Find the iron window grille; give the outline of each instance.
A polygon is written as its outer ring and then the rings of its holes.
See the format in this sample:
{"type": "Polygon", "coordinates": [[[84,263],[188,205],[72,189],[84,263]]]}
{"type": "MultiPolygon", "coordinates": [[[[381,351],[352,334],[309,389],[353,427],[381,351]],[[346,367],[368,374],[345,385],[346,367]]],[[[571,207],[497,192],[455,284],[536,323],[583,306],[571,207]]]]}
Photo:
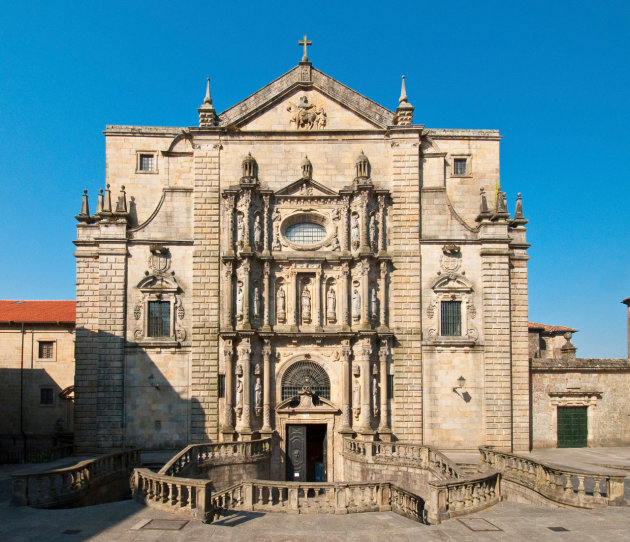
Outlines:
{"type": "Polygon", "coordinates": [[[140,154],[139,161],[139,171],[155,171],[155,155],[151,154],[140,154]]]}
{"type": "Polygon", "coordinates": [[[454,165],[453,169],[454,175],[466,175],[467,173],[467,159],[465,158],[457,158],[455,159],[454,160],[454,165]]]}
{"type": "Polygon", "coordinates": [[[54,341],[39,341],[38,354],[39,359],[54,359],[54,341]]]}
{"type": "Polygon", "coordinates": [[[326,399],[330,399],[330,380],[325,370],[319,364],[309,361],[303,361],[296,363],[289,368],[284,375],[282,381],[282,401],[286,400],[300,393],[304,385],[309,385],[312,392],[316,395],[326,399]]]}
{"type": "Polygon", "coordinates": [[[285,233],[286,238],[293,243],[300,245],[310,245],[321,242],[325,238],[326,232],[325,227],[319,224],[308,222],[301,222],[288,227],[285,233]]]}
{"type": "Polygon", "coordinates": [[[441,301],[441,336],[461,336],[461,301],[441,301]]]}
{"type": "Polygon", "coordinates": [[[170,330],[170,321],[171,317],[170,312],[170,301],[149,301],[148,306],[148,337],[168,337],[171,335],[170,330]]]}

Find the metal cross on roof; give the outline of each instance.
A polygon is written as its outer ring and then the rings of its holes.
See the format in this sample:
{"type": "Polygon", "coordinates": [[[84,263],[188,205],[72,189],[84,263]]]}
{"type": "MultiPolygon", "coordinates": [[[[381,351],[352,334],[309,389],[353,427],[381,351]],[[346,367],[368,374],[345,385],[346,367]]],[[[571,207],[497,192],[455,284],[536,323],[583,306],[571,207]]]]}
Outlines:
{"type": "Polygon", "coordinates": [[[307,36],[305,35],[304,34],[304,39],[299,41],[297,45],[303,45],[304,47],[304,54],[302,58],[302,62],[308,62],[307,50],[307,46],[312,45],[312,41],[311,40],[307,40],[307,36]]]}

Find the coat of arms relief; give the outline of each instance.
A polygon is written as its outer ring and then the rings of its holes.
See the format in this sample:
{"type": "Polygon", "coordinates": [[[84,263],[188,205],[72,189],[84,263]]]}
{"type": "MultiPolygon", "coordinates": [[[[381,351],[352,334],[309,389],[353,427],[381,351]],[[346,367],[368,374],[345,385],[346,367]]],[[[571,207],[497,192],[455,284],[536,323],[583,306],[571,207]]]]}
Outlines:
{"type": "Polygon", "coordinates": [[[287,109],[291,115],[290,123],[295,125],[296,130],[304,130],[323,129],[326,125],[327,117],[324,108],[308,102],[307,96],[301,96],[297,105],[291,102],[287,109]]]}

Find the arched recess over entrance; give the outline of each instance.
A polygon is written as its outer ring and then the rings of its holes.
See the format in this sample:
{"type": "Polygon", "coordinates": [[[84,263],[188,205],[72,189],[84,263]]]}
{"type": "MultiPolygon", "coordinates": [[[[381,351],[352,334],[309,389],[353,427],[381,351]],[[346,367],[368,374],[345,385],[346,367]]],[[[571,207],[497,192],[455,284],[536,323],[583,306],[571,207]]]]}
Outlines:
{"type": "Polygon", "coordinates": [[[322,366],[312,361],[299,361],[290,366],[283,375],[282,380],[282,401],[290,398],[299,394],[303,386],[309,385],[313,394],[325,399],[330,399],[330,380],[326,371],[322,366]]]}

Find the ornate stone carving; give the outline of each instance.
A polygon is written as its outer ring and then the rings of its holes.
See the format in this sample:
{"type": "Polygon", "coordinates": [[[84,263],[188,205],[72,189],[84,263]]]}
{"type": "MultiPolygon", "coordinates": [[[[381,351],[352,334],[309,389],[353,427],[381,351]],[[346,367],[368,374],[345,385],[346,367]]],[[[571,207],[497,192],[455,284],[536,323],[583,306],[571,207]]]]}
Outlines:
{"type": "Polygon", "coordinates": [[[254,404],[255,408],[256,416],[260,416],[262,412],[262,388],[261,381],[260,377],[257,377],[254,388],[254,404]]]}
{"type": "Polygon", "coordinates": [[[377,320],[378,318],[378,301],[376,288],[372,288],[371,291],[371,316],[372,320],[377,320]]]}
{"type": "Polygon", "coordinates": [[[261,251],[263,247],[262,230],[261,219],[260,214],[256,214],[254,221],[254,247],[256,251],[261,251]]]}
{"type": "Polygon", "coordinates": [[[327,118],[324,109],[308,102],[308,97],[304,95],[299,98],[298,104],[290,103],[286,110],[290,113],[290,123],[295,125],[296,130],[305,129],[303,130],[322,129],[326,126],[327,118]]]}
{"type": "Polygon", "coordinates": [[[158,276],[165,274],[170,267],[170,252],[168,248],[161,245],[150,245],[149,254],[147,263],[153,275],[158,276]]]}
{"type": "Polygon", "coordinates": [[[377,212],[373,211],[370,216],[369,227],[369,243],[373,251],[376,252],[378,251],[378,222],[376,217],[376,213],[377,212]]]}
{"type": "Polygon", "coordinates": [[[357,213],[352,213],[351,218],[351,246],[352,250],[358,250],[360,246],[360,236],[359,217],[357,213]]]}
{"type": "Polygon", "coordinates": [[[260,305],[261,301],[260,298],[260,294],[258,286],[255,286],[253,292],[253,298],[252,302],[253,306],[253,314],[255,318],[259,318],[261,313],[260,309],[260,305]]]}
{"type": "Polygon", "coordinates": [[[142,304],[137,302],[134,308],[134,316],[135,320],[139,320],[141,318],[142,314],[142,304]]]}
{"type": "Polygon", "coordinates": [[[328,289],[327,298],[327,319],[329,323],[336,323],[336,294],[335,290],[332,286],[328,289]]]}
{"type": "Polygon", "coordinates": [[[301,319],[303,323],[311,323],[311,296],[309,287],[309,283],[305,283],[302,288],[301,297],[301,319]]]}
{"type": "Polygon", "coordinates": [[[379,411],[378,392],[379,394],[377,378],[373,376],[372,383],[372,406],[373,416],[377,416],[379,411]]]}
{"type": "Polygon", "coordinates": [[[442,270],[448,273],[453,273],[458,271],[461,266],[461,253],[460,248],[456,245],[445,245],[442,249],[443,253],[440,259],[440,265],[442,270]]]}
{"type": "Polygon", "coordinates": [[[286,323],[286,296],[283,285],[278,288],[276,299],[276,319],[278,323],[286,323]]]}
{"type": "Polygon", "coordinates": [[[352,394],[353,413],[355,419],[359,419],[361,408],[360,409],[361,399],[360,401],[361,395],[361,386],[358,379],[354,379],[352,394]]]}
{"type": "Polygon", "coordinates": [[[243,305],[244,297],[243,284],[240,280],[237,284],[236,305],[236,316],[239,321],[243,320],[243,305]]]}
{"type": "Polygon", "coordinates": [[[352,316],[354,321],[360,321],[361,301],[361,296],[359,292],[358,286],[354,286],[353,290],[352,299],[352,316]]]}

